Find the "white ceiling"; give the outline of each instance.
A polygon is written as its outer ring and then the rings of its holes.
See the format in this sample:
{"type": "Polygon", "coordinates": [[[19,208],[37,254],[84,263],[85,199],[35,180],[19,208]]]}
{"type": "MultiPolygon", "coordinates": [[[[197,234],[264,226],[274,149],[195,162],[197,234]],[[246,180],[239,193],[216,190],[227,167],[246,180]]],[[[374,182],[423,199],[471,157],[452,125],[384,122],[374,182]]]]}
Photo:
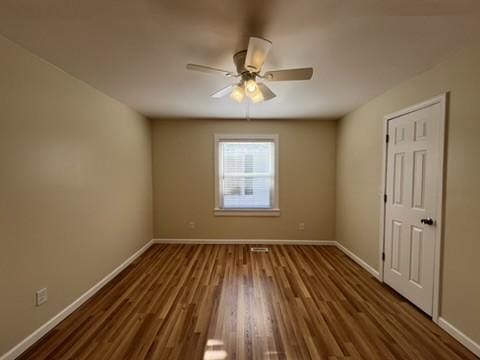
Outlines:
{"type": "Polygon", "coordinates": [[[232,54],[246,47],[248,35],[259,35],[272,40],[273,48],[263,70],[313,66],[315,70],[312,82],[270,83],[278,97],[271,101],[250,106],[250,115],[254,118],[338,118],[399,83],[429,68],[454,53],[480,39],[480,2],[476,0],[274,0],[123,0],[0,0],[0,33],[71,74],[148,116],[156,117],[233,118],[245,117],[246,106],[225,99],[211,99],[210,94],[231,83],[231,79],[186,71],[185,64],[191,62],[234,71],[232,54]]]}

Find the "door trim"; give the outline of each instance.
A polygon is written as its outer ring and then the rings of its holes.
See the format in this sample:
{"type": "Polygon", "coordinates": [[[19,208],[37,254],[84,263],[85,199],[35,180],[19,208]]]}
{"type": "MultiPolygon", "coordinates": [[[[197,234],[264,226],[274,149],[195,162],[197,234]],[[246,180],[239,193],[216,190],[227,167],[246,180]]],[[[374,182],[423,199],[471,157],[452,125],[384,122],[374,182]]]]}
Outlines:
{"type": "Polygon", "coordinates": [[[383,121],[383,133],[381,187],[380,201],[379,244],[379,279],[383,284],[384,280],[384,264],[383,257],[385,238],[385,228],[386,206],[384,198],[386,191],[387,161],[387,156],[388,144],[386,140],[387,135],[388,121],[396,118],[437,104],[441,104],[441,111],[440,124],[441,132],[439,141],[440,151],[440,165],[437,176],[440,181],[437,192],[435,195],[438,205],[436,215],[437,231],[435,237],[434,270],[433,295],[432,320],[438,324],[439,320],[440,298],[440,283],[441,261],[442,243],[444,228],[443,223],[444,181],[445,173],[444,169],[445,159],[445,138],[447,109],[448,93],[444,93],[429,100],[417,104],[394,113],[384,116],[383,121]]]}

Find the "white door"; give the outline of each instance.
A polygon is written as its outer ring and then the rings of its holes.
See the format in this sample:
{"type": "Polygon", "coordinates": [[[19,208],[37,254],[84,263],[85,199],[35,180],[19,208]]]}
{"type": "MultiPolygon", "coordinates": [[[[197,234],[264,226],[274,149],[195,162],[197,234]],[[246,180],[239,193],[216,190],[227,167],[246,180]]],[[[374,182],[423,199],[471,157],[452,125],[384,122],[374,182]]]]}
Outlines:
{"type": "Polygon", "coordinates": [[[441,181],[441,172],[443,149],[442,105],[438,103],[427,107],[389,120],[387,126],[388,136],[387,153],[385,227],[384,258],[384,281],[401,294],[428,314],[432,316],[435,259],[436,235],[437,229],[435,217],[439,203],[437,194],[441,181]]]}

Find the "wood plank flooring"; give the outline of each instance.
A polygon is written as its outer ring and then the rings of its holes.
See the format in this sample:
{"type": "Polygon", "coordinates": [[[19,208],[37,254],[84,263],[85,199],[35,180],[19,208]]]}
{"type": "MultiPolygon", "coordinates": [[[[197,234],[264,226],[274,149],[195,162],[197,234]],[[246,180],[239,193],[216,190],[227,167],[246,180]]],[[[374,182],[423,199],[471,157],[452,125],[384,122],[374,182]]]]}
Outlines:
{"type": "Polygon", "coordinates": [[[104,288],[25,353],[21,359],[263,359],[474,359],[477,358],[437,326],[418,310],[394,292],[374,279],[365,271],[333,246],[269,246],[270,253],[251,253],[248,245],[154,245],[145,253],[104,288]]]}

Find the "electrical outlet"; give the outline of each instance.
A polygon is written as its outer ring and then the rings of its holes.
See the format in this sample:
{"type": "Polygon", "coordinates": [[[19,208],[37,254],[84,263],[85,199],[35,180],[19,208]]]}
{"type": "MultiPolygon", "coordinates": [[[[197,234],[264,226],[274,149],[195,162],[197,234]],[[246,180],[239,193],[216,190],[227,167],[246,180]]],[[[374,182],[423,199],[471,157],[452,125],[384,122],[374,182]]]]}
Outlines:
{"type": "Polygon", "coordinates": [[[191,229],[195,229],[196,225],[195,222],[191,221],[188,223],[188,227],[191,229]]]}
{"type": "Polygon", "coordinates": [[[305,223],[301,222],[300,224],[299,222],[298,229],[298,230],[302,231],[305,230],[305,223]]]}
{"type": "Polygon", "coordinates": [[[45,303],[48,299],[48,295],[47,288],[41,288],[43,289],[39,289],[36,293],[36,306],[39,306],[45,303]]]}

